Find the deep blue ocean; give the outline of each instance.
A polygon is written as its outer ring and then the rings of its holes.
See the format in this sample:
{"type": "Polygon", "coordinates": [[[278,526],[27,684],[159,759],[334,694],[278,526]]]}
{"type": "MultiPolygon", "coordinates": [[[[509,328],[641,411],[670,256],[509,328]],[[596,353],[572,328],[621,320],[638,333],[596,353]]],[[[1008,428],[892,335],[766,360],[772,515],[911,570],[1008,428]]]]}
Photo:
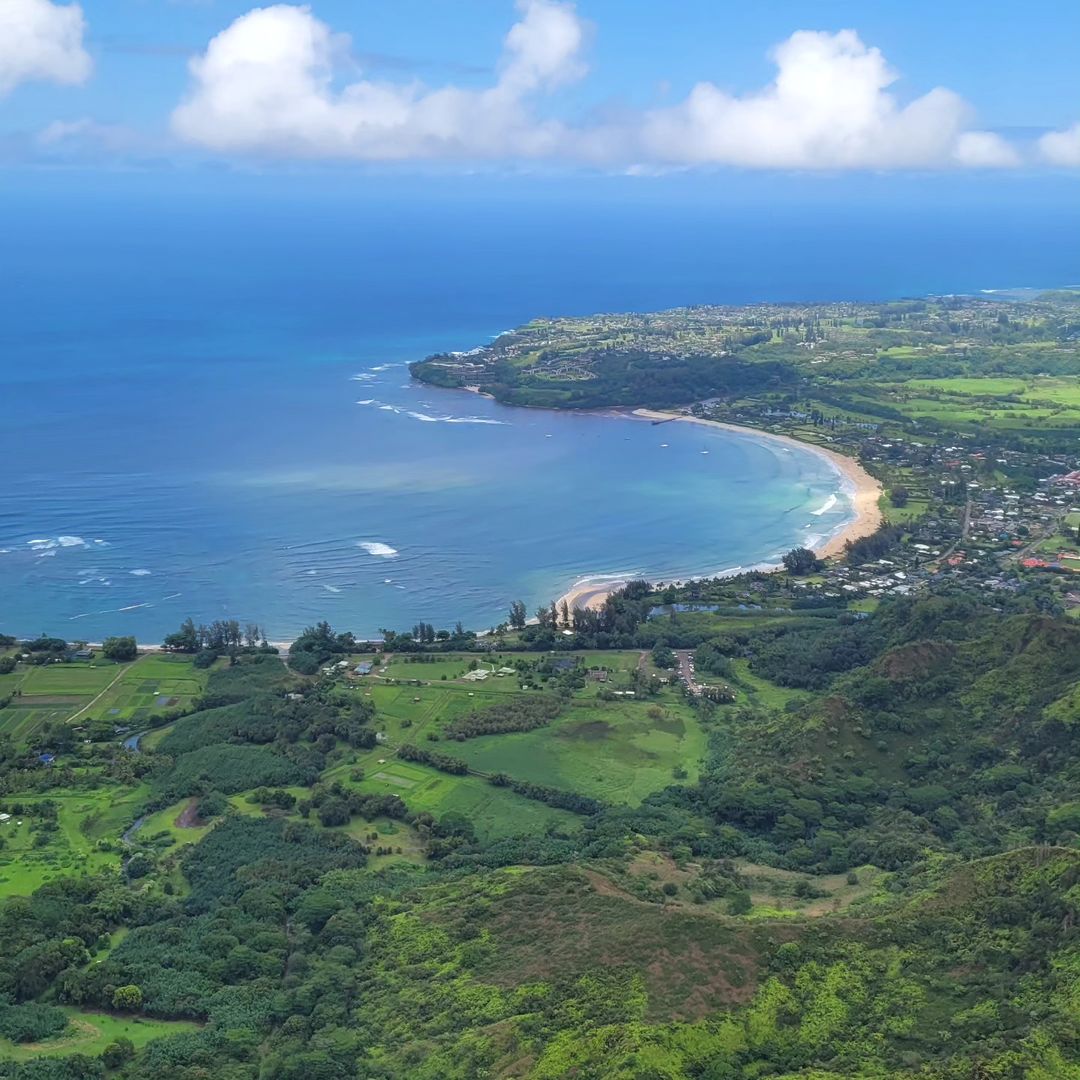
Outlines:
{"type": "Polygon", "coordinates": [[[1072,283],[1080,279],[1076,207],[959,199],[782,204],[711,200],[701,188],[646,194],[515,193],[489,181],[482,198],[454,184],[356,190],[338,184],[317,199],[284,183],[251,191],[239,182],[163,192],[135,182],[121,195],[99,184],[79,192],[52,181],[3,194],[0,231],[0,631],[91,640],[122,632],[153,642],[186,617],[252,619],[283,640],[319,617],[364,635],[425,621],[483,627],[501,620],[511,600],[545,603],[583,576],[641,574],[660,579],[757,564],[842,525],[848,508],[834,471],[816,457],[689,425],[509,409],[470,395],[412,385],[405,364],[437,350],[470,348],[535,315],[653,309],[690,303],[882,297],[1072,283]]]}

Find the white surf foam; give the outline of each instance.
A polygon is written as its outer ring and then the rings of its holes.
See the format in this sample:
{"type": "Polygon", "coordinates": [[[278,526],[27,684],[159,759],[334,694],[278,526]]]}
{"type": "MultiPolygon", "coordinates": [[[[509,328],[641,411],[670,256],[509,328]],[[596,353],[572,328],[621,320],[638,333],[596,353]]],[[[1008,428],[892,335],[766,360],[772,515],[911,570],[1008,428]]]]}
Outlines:
{"type": "Polygon", "coordinates": [[[62,535],[57,538],[58,544],[63,548],[86,546],[87,542],[82,537],[70,535],[62,535]]]}
{"type": "Polygon", "coordinates": [[[331,585],[327,584],[323,584],[322,588],[328,592],[335,594],[339,594],[342,590],[338,587],[331,585]]]}
{"type": "Polygon", "coordinates": [[[421,422],[434,423],[494,425],[505,426],[506,422],[495,419],[471,416],[458,417],[450,415],[437,416],[410,410],[406,415],[421,422]]]}
{"type": "Polygon", "coordinates": [[[150,576],[152,572],[147,569],[140,568],[129,571],[132,576],[150,576]]]}
{"type": "Polygon", "coordinates": [[[829,496],[825,503],[819,508],[810,513],[814,516],[820,516],[831,510],[836,506],[838,501],[836,495],[834,494],[829,496]]]}
{"type": "Polygon", "coordinates": [[[382,542],[358,542],[358,546],[369,554],[373,556],[385,558],[392,558],[398,555],[398,551],[392,547],[382,542]]]}

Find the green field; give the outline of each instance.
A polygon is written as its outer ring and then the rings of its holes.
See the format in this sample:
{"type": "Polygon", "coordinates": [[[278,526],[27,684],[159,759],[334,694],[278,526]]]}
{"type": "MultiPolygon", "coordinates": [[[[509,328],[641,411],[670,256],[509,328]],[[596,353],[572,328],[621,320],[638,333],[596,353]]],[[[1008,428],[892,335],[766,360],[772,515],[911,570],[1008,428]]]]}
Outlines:
{"type": "Polygon", "coordinates": [[[90,715],[115,720],[119,724],[136,726],[150,715],[188,707],[205,687],[209,671],[196,669],[190,657],[151,654],[139,658],[91,709],[90,715]]]}
{"type": "Polygon", "coordinates": [[[97,1057],[111,1042],[120,1037],[129,1038],[137,1049],[154,1039],[197,1030],[199,1026],[193,1022],[152,1020],[139,1017],[117,1016],[108,1013],[83,1011],[73,1008],[64,1008],[69,1017],[69,1028],[59,1036],[39,1043],[15,1044],[0,1038],[0,1057],[19,1062],[52,1055],[60,1056],[78,1053],[97,1057]]]}
{"type": "Polygon", "coordinates": [[[94,666],[90,664],[72,663],[63,663],[29,667],[26,671],[20,687],[24,696],[66,695],[91,697],[105,689],[121,671],[121,665],[94,666]]]}
{"type": "Polygon", "coordinates": [[[748,659],[733,659],[732,665],[739,694],[740,701],[775,709],[782,709],[791,701],[806,700],[808,696],[805,692],[781,687],[762,678],[750,671],[748,659]]]}
{"type": "Polygon", "coordinates": [[[163,832],[168,833],[176,846],[185,846],[201,840],[212,828],[212,824],[193,827],[177,827],[176,821],[190,801],[188,797],[169,806],[146,816],[136,835],[138,842],[147,842],[153,837],[163,832]]]}
{"type": "Polygon", "coordinates": [[[370,691],[372,700],[378,710],[378,726],[385,731],[392,742],[415,741],[429,731],[439,732],[450,721],[471,711],[505,701],[507,693],[520,693],[515,682],[504,680],[504,689],[489,688],[490,680],[483,684],[473,684],[438,683],[428,686],[373,686],[370,691]]]}
{"type": "MultiPolygon", "coordinates": [[[[349,782],[346,771],[330,777],[367,794],[387,794],[400,796],[412,812],[429,812],[437,818],[449,813],[463,814],[472,822],[479,837],[486,841],[504,836],[526,833],[542,836],[551,827],[574,829],[580,822],[579,816],[523,797],[505,788],[495,787],[480,777],[448,775],[417,763],[398,760],[381,751],[374,751],[362,760],[364,779],[358,783],[349,782]]],[[[348,828],[355,830],[356,822],[348,828]]]]}
{"type": "Polygon", "coordinates": [[[117,843],[123,831],[135,816],[139,805],[146,796],[148,788],[142,786],[134,788],[107,787],[90,791],[64,790],[46,795],[14,795],[5,800],[30,806],[47,798],[58,803],[58,831],[49,834],[48,845],[37,847],[31,823],[36,820],[32,815],[13,815],[10,821],[0,823],[0,837],[5,841],[0,853],[0,896],[27,895],[42,884],[57,877],[119,866],[120,855],[117,843]],[[98,842],[108,845],[104,850],[98,842]]]}
{"type": "Polygon", "coordinates": [[[695,782],[706,747],[706,736],[694,712],[671,694],[655,701],[575,702],[566,714],[548,726],[529,732],[485,736],[447,745],[447,752],[468,762],[475,769],[488,773],[504,772],[514,778],[576,792],[614,803],[639,804],[646,796],[675,782],[674,775],[677,766],[686,769],[686,782],[695,782]],[[649,715],[655,707],[663,712],[658,719],[649,715]]]}
{"type": "Polygon", "coordinates": [[[384,674],[378,667],[366,679],[389,679],[430,683],[462,680],[469,672],[470,660],[476,668],[492,672],[491,676],[481,682],[465,681],[459,684],[472,688],[482,686],[489,692],[515,691],[519,688],[516,676],[500,676],[493,674],[497,669],[511,665],[510,658],[501,655],[489,657],[463,656],[447,656],[428,662],[409,660],[405,654],[390,658],[384,674]]]}
{"type": "Polygon", "coordinates": [[[986,425],[1000,429],[1069,429],[1080,426],[1080,379],[1067,377],[998,378],[959,377],[913,380],[904,383],[863,386],[851,399],[857,408],[860,397],[889,405],[913,419],[932,419],[948,427],[970,428],[976,425],[986,425]]]}
{"type": "Polygon", "coordinates": [[[0,677],[0,696],[19,691],[6,708],[0,710],[0,732],[8,734],[18,743],[27,743],[45,724],[62,722],[77,717],[80,723],[88,718],[113,722],[118,726],[137,726],[152,715],[188,707],[205,688],[208,671],[196,669],[190,657],[145,654],[129,665],[68,663],[26,667],[22,665],[13,673],[0,677]]]}

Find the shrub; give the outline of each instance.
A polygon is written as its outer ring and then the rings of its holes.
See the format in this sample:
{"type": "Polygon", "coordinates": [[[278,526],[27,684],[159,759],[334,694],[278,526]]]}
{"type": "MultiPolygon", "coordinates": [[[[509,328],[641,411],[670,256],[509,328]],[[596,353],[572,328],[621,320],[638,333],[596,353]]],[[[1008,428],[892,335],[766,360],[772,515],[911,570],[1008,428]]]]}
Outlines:
{"type": "Polygon", "coordinates": [[[36,1042],[57,1036],[66,1028],[68,1021],[67,1015],[60,1008],[34,1003],[27,1003],[0,1008],[0,1035],[16,1043],[36,1042]]]}

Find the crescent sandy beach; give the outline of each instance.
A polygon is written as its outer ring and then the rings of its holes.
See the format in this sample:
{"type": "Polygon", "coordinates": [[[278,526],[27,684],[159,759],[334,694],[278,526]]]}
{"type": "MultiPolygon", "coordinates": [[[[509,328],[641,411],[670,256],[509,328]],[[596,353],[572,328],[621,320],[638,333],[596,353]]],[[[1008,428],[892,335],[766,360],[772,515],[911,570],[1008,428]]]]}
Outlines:
{"type": "MultiPolygon", "coordinates": [[[[677,413],[640,408],[628,415],[651,421],[678,421],[726,430],[810,452],[828,460],[840,474],[845,491],[850,499],[854,515],[850,522],[816,547],[815,552],[821,558],[837,557],[843,553],[847,543],[872,534],[880,527],[883,519],[879,504],[882,491],[880,483],[854,459],[837,451],[791,437],[754,428],[677,413]]],[[[564,601],[570,609],[579,608],[596,610],[602,606],[609,595],[626,583],[585,577],[578,582],[559,599],[560,606],[564,601]]]]}

